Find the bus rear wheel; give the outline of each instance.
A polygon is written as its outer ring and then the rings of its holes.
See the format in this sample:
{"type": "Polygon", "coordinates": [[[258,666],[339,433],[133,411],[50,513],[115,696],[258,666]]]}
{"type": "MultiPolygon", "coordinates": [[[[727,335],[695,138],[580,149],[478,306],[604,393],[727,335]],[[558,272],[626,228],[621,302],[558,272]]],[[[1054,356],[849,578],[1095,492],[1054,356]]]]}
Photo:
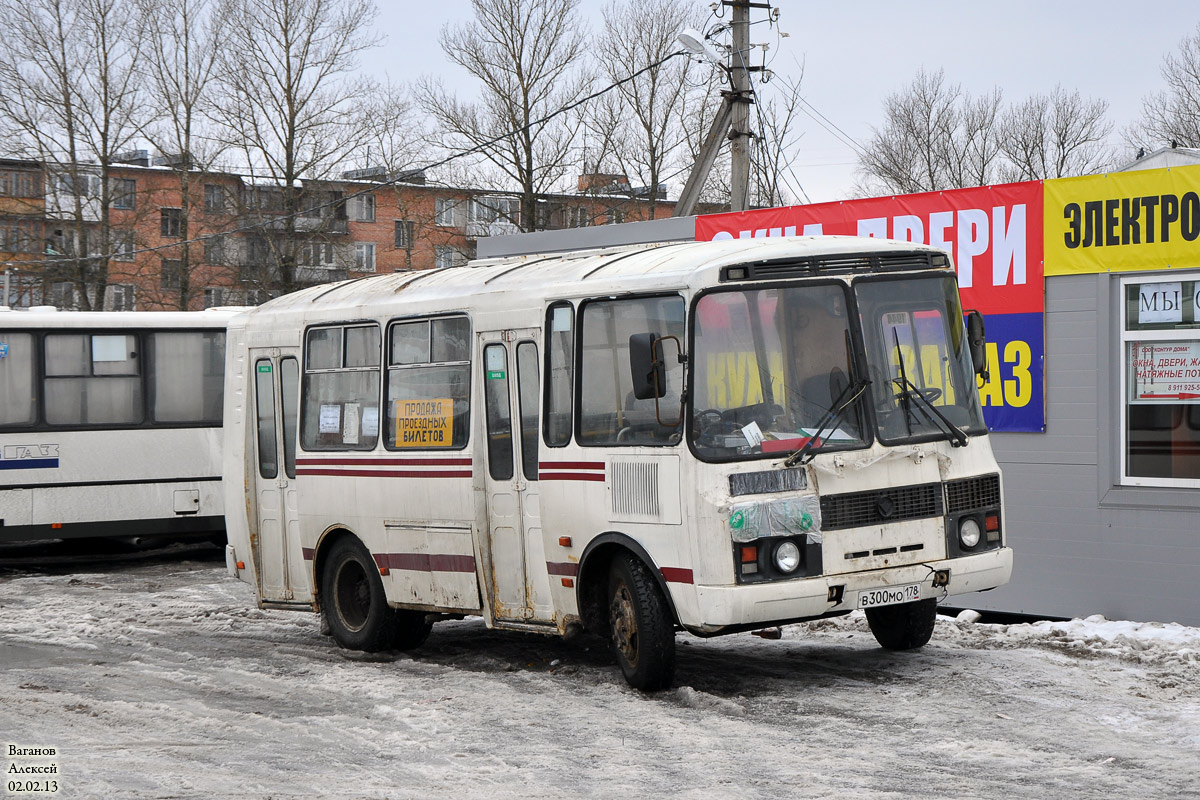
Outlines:
{"type": "Polygon", "coordinates": [[[391,648],[397,637],[399,622],[396,611],[388,605],[378,569],[366,548],[354,538],[344,538],[335,543],[325,562],[321,582],[321,609],[332,636],[341,646],[350,649],[372,652],[391,648]]]}
{"type": "Polygon", "coordinates": [[[675,649],[674,628],[664,597],[646,566],[633,556],[626,554],[614,559],[609,576],[609,623],[612,648],[626,680],[633,688],[649,692],[667,689],[673,681],[675,663],[675,649]]]}
{"type": "Polygon", "coordinates": [[[929,599],[907,603],[866,609],[865,613],[869,627],[877,641],[884,648],[899,651],[917,649],[928,643],[932,636],[936,617],[936,599],[929,599]]]}

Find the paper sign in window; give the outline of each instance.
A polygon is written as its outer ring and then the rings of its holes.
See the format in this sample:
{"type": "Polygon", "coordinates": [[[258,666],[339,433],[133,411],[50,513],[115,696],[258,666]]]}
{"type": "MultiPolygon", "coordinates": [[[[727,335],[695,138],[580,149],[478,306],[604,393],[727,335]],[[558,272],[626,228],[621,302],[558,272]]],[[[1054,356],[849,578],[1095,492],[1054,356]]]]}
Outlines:
{"type": "Polygon", "coordinates": [[[450,398],[396,401],[396,415],[395,446],[402,448],[426,448],[449,447],[453,445],[453,422],[454,400],[450,398]]]}

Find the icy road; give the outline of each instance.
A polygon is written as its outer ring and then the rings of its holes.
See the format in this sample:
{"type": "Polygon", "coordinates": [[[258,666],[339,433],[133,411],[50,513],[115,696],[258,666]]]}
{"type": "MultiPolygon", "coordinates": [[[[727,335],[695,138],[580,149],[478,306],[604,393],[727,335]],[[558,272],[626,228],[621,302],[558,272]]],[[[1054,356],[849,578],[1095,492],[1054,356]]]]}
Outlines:
{"type": "Polygon", "coordinates": [[[478,620],[438,624],[426,646],[414,653],[367,657],[337,649],[310,614],[257,610],[250,590],[212,562],[173,561],[63,574],[8,572],[0,576],[0,737],[5,783],[37,781],[63,798],[673,798],[1163,798],[1200,796],[1200,629],[1091,620],[1004,626],[939,619],[932,643],[917,653],[897,654],[879,649],[860,615],[786,628],[778,641],[745,634],[705,641],[681,634],[676,689],[649,697],[628,689],[597,638],[573,641],[487,631],[478,620]]]}

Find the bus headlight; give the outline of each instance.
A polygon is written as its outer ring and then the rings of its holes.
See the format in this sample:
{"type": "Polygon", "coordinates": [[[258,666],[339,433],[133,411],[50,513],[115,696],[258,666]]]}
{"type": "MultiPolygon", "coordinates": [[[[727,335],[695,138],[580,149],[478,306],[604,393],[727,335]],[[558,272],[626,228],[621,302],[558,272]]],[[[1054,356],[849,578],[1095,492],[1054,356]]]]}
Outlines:
{"type": "Polygon", "coordinates": [[[775,566],[781,573],[788,574],[793,572],[800,566],[801,560],[801,555],[798,547],[793,541],[784,541],[775,548],[773,556],[775,566]]]}
{"type": "Polygon", "coordinates": [[[982,533],[981,527],[976,519],[968,517],[961,520],[959,527],[959,538],[960,542],[965,549],[971,549],[978,545],[981,539],[982,533]]]}

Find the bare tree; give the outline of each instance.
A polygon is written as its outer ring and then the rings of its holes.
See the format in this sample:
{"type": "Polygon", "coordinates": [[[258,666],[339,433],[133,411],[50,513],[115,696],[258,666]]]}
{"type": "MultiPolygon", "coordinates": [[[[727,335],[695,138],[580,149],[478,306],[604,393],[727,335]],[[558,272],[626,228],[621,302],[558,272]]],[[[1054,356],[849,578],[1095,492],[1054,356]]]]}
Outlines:
{"type": "Polygon", "coordinates": [[[1125,138],[1133,146],[1163,147],[1169,144],[1190,147],[1200,147],[1200,23],[1190,35],[1181,40],[1177,52],[1165,55],[1160,70],[1167,87],[1165,91],[1157,92],[1143,99],[1143,117],[1126,132],[1125,138]]]}
{"type": "Polygon", "coordinates": [[[992,182],[999,164],[999,144],[993,133],[997,124],[1001,99],[999,89],[981,98],[972,98],[958,85],[947,85],[942,69],[931,74],[921,70],[906,89],[889,96],[885,102],[885,124],[875,131],[865,150],[859,157],[859,168],[866,180],[863,187],[870,193],[909,193],[949,189],[992,182]]]}
{"type": "Polygon", "coordinates": [[[30,0],[26,2],[0,4],[0,29],[5,30],[5,46],[0,49],[0,125],[19,133],[23,154],[44,162],[47,173],[48,259],[42,273],[45,285],[64,280],[74,287],[72,302],[86,309],[104,308],[112,241],[110,210],[113,194],[109,169],[140,129],[139,115],[144,111],[135,77],[142,46],[141,28],[133,5],[112,0],[30,0]]]}
{"type": "Polygon", "coordinates": [[[370,85],[355,73],[357,55],[379,42],[371,27],[376,11],[370,0],[226,0],[221,10],[228,22],[228,41],[219,64],[223,98],[213,111],[228,146],[239,150],[254,179],[243,204],[246,216],[259,216],[263,234],[247,245],[251,261],[269,260],[274,270],[259,277],[265,284],[285,293],[297,288],[297,262],[302,245],[310,254],[322,227],[337,226],[345,212],[329,191],[307,192],[302,180],[327,178],[338,165],[360,150],[368,134],[357,98],[370,94],[370,85]],[[301,212],[314,212],[307,221],[298,223],[301,212]]]}
{"type": "Polygon", "coordinates": [[[694,63],[685,58],[671,58],[681,49],[675,38],[682,29],[702,27],[705,16],[694,4],[683,0],[612,0],[602,9],[603,27],[594,42],[597,61],[604,78],[618,87],[604,98],[609,102],[596,103],[589,116],[589,129],[605,147],[600,151],[612,158],[622,173],[645,187],[648,193],[648,213],[653,216],[658,193],[670,165],[687,145],[682,113],[685,97],[697,82],[694,63]]]}
{"type": "Polygon", "coordinates": [[[527,232],[538,228],[537,199],[554,188],[571,168],[571,149],[580,123],[577,117],[556,113],[582,98],[589,82],[576,70],[583,53],[584,42],[578,10],[579,0],[472,0],[474,21],[442,28],[439,40],[448,57],[468,71],[481,84],[478,101],[459,100],[436,79],[423,78],[419,85],[420,100],[446,137],[444,144],[451,148],[476,150],[499,175],[492,183],[497,188],[518,187],[521,201],[519,227],[527,232]]]}
{"type": "Polygon", "coordinates": [[[1057,85],[1050,95],[1037,94],[1014,106],[1004,115],[1002,125],[1002,150],[1008,162],[1002,170],[1002,179],[1012,181],[1051,179],[1093,173],[1101,170],[1112,157],[1106,143],[1113,126],[1106,119],[1108,104],[1103,99],[1085,100],[1078,91],[1070,92],[1057,85]]]}
{"type": "Polygon", "coordinates": [[[765,207],[788,205],[796,200],[788,186],[790,181],[796,190],[803,191],[791,168],[791,160],[802,133],[797,126],[801,100],[800,91],[801,77],[793,81],[776,78],[767,85],[775,90],[761,89],[756,92],[757,101],[754,108],[757,119],[758,136],[753,141],[751,152],[751,172],[752,206],[765,207]]]}
{"type": "Polygon", "coordinates": [[[219,155],[221,146],[210,136],[203,135],[205,116],[220,103],[215,94],[218,65],[227,42],[227,17],[218,9],[216,0],[138,0],[138,6],[147,26],[147,53],[142,65],[142,80],[149,89],[148,101],[154,111],[154,121],[144,129],[145,135],[166,158],[167,164],[178,176],[180,191],[180,247],[171,254],[171,261],[177,265],[177,305],[182,310],[188,309],[195,292],[192,282],[194,266],[204,260],[197,257],[190,240],[205,232],[198,223],[202,216],[194,213],[198,169],[208,169],[219,155]]]}

